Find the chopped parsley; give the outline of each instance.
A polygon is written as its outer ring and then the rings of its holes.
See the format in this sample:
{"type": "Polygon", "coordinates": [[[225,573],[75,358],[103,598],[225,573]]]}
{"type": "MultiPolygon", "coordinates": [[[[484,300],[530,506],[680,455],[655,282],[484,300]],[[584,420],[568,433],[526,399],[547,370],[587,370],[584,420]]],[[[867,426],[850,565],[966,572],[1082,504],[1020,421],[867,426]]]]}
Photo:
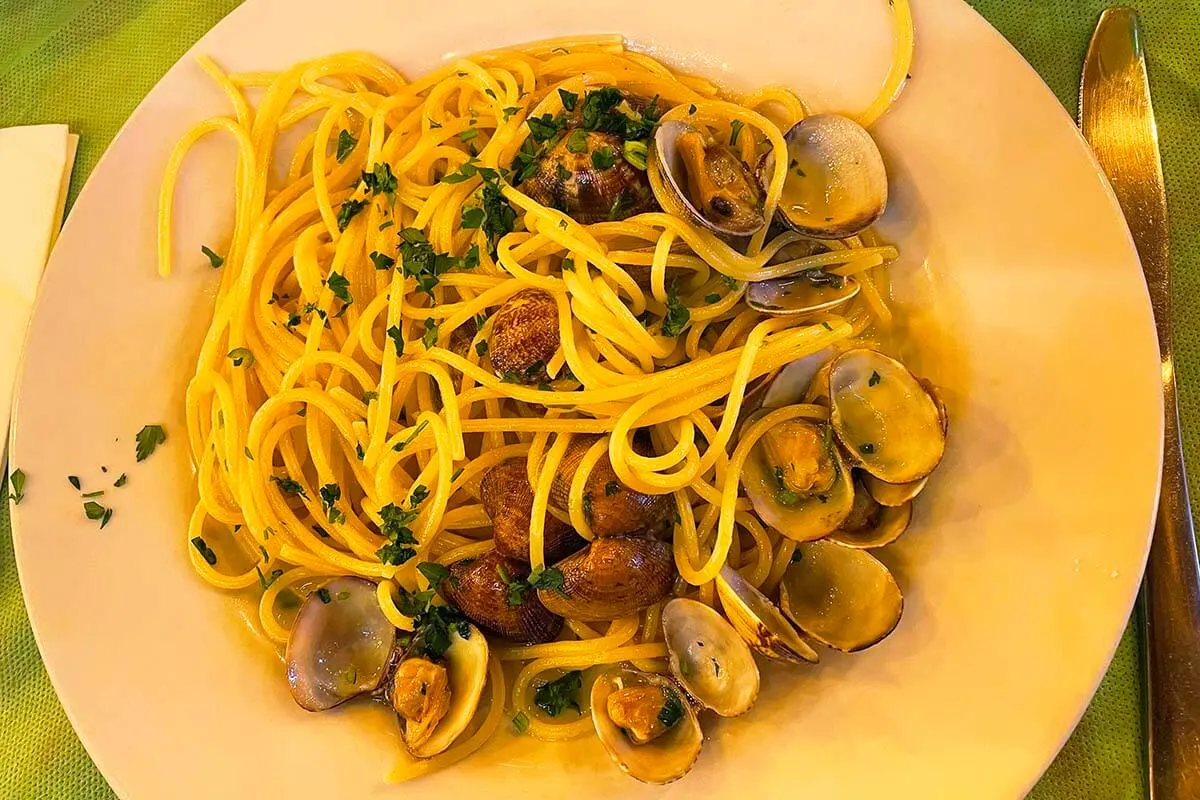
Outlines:
{"type": "Polygon", "coordinates": [[[286,495],[289,494],[298,495],[305,498],[308,497],[302,484],[289,477],[271,476],[270,480],[276,483],[282,493],[286,495]]]}
{"type": "Polygon", "coordinates": [[[606,145],[592,152],[591,157],[592,166],[600,170],[606,170],[613,167],[616,162],[616,157],[612,150],[612,148],[606,145]]]}
{"type": "Polygon", "coordinates": [[[123,487],[128,481],[127,474],[122,473],[116,480],[113,484],[114,487],[117,488],[123,487]]]}
{"type": "Polygon", "coordinates": [[[357,140],[349,130],[344,129],[339,132],[337,141],[336,158],[338,163],[343,163],[356,146],[357,140]]]}
{"type": "Polygon", "coordinates": [[[704,299],[707,304],[714,304],[720,301],[721,297],[718,293],[711,293],[706,295],[704,299]]]}
{"type": "Polygon", "coordinates": [[[326,283],[336,298],[343,301],[347,305],[353,302],[353,298],[349,290],[349,280],[343,275],[335,271],[330,273],[326,283]]]}
{"type": "Polygon", "coordinates": [[[442,605],[434,605],[432,601],[436,595],[436,590],[432,587],[420,592],[409,592],[401,589],[397,601],[397,607],[404,615],[412,618],[414,623],[414,652],[423,653],[430,659],[440,659],[451,644],[451,632],[457,633],[461,638],[469,638],[471,634],[470,626],[461,613],[452,606],[442,605]]]}
{"type": "Polygon", "coordinates": [[[105,528],[112,516],[113,512],[111,508],[108,508],[94,501],[90,500],[84,503],[85,514],[89,520],[99,520],[101,529],[105,528]]]}
{"type": "Polygon", "coordinates": [[[397,181],[388,163],[376,163],[371,172],[365,172],[361,173],[361,179],[366,188],[374,195],[384,194],[390,202],[394,202],[397,186],[397,181]]]}
{"type": "MultiPolygon", "coordinates": [[[[217,557],[202,537],[198,536],[190,540],[193,546],[210,566],[215,566],[217,562],[217,557]]],[[[93,518],[89,513],[89,518],[93,518]]]]}
{"type": "Polygon", "coordinates": [[[624,143],[623,148],[623,155],[625,160],[632,166],[640,170],[647,170],[648,148],[646,141],[631,140],[624,143]]]}
{"type": "Polygon", "coordinates": [[[336,503],[341,499],[341,488],[335,483],[329,483],[320,487],[319,493],[328,521],[335,524],[342,523],[346,521],[345,513],[336,507],[336,503]]]}
{"type": "Polygon", "coordinates": [[[731,121],[731,131],[729,139],[729,145],[731,148],[736,146],[744,126],[744,122],[734,119],[736,120],[731,121]]]}
{"type": "Polygon", "coordinates": [[[417,517],[419,512],[415,509],[405,509],[394,504],[389,504],[380,508],[381,532],[389,541],[375,553],[383,563],[393,565],[402,565],[416,556],[415,545],[419,544],[409,526],[417,517]]]}
{"type": "Polygon", "coordinates": [[[14,504],[19,504],[24,497],[24,490],[26,482],[26,474],[19,468],[13,470],[9,477],[9,482],[11,487],[10,496],[14,504]]]}
{"type": "Polygon", "coordinates": [[[424,322],[425,331],[422,337],[422,342],[426,349],[431,349],[437,344],[438,334],[438,324],[431,318],[426,318],[424,322]]]}
{"type": "Polygon", "coordinates": [[[558,92],[565,110],[569,112],[575,110],[578,100],[578,94],[559,88],[558,92]]]}
{"type": "Polygon", "coordinates": [[[865,443],[858,446],[859,451],[864,454],[873,454],[875,451],[875,445],[872,443],[865,443]]]}
{"type": "Polygon", "coordinates": [[[461,214],[461,226],[465,229],[480,229],[483,223],[485,214],[482,208],[476,207],[467,207],[462,209],[461,214]]]}
{"type": "Polygon", "coordinates": [[[66,477],[68,481],[76,490],[81,490],[81,482],[78,476],[70,475],[66,477]]]}
{"type": "Polygon", "coordinates": [[[480,359],[488,353],[489,346],[487,340],[481,340],[475,344],[475,352],[480,359]]]}
{"type": "Polygon", "coordinates": [[[479,131],[476,127],[471,127],[458,133],[458,138],[463,142],[469,142],[477,138],[479,131]]]}
{"type": "Polygon", "coordinates": [[[435,562],[423,562],[417,566],[417,570],[427,579],[431,588],[436,589],[446,580],[450,578],[450,570],[445,566],[435,562]]]}
{"type": "Polygon", "coordinates": [[[234,367],[239,367],[244,364],[248,367],[253,366],[255,359],[253,354],[249,349],[242,347],[238,347],[228,352],[227,357],[231,359],[234,367]]]}
{"type": "Polygon", "coordinates": [[[553,567],[532,571],[527,581],[528,585],[535,589],[560,590],[563,588],[564,577],[561,571],[553,567]]]}
{"type": "Polygon", "coordinates": [[[567,708],[572,708],[578,713],[582,713],[577,698],[577,694],[582,685],[582,673],[578,670],[570,670],[557,679],[543,684],[536,689],[534,701],[537,706],[549,716],[556,717],[567,708]]]}
{"type": "Polygon", "coordinates": [[[411,435],[407,439],[393,447],[394,451],[399,452],[403,450],[406,446],[416,439],[419,434],[429,425],[427,420],[418,424],[414,429],[411,435]]]}
{"type": "Polygon", "coordinates": [[[505,235],[514,230],[517,220],[517,213],[504,197],[498,181],[485,179],[481,193],[484,218],[481,228],[486,235],[490,254],[495,255],[498,242],[505,235]]]}
{"type": "Polygon", "coordinates": [[[376,251],[369,253],[369,258],[373,264],[376,270],[385,270],[395,266],[396,261],[392,256],[376,251]]]}
{"type": "Polygon", "coordinates": [[[663,336],[676,337],[687,327],[690,321],[690,311],[680,300],[678,293],[677,283],[673,280],[668,288],[667,311],[663,321],[661,331],[663,336]]]}
{"type": "Polygon", "coordinates": [[[142,462],[152,454],[160,444],[165,443],[167,436],[163,425],[145,425],[136,435],[136,462],[142,462]]]}
{"type": "Polygon", "coordinates": [[[665,687],[663,691],[665,698],[664,704],[657,717],[659,722],[669,729],[677,724],[684,716],[683,702],[676,692],[665,687]]]}
{"type": "Polygon", "coordinates": [[[537,142],[546,142],[558,136],[565,124],[565,116],[561,115],[555,117],[548,112],[539,117],[527,117],[526,124],[530,130],[530,138],[537,142]]]}
{"type": "Polygon", "coordinates": [[[619,136],[625,140],[635,140],[648,138],[657,121],[657,101],[649,104],[642,115],[632,111],[626,113],[619,106],[629,107],[622,92],[614,87],[605,87],[587,92],[581,107],[582,126],[588,130],[605,132],[619,136]]]}
{"type": "Polygon", "coordinates": [[[881,377],[877,371],[873,371],[868,381],[868,385],[872,387],[876,386],[880,381],[881,377]]]}
{"type": "Polygon", "coordinates": [[[403,355],[404,351],[404,341],[400,327],[392,325],[388,328],[386,333],[393,343],[398,357],[403,355]]]}
{"type": "Polygon", "coordinates": [[[723,274],[720,276],[722,281],[731,291],[735,291],[739,289],[739,283],[735,278],[723,274]]]}
{"type": "Polygon", "coordinates": [[[529,725],[529,717],[523,712],[519,712],[513,716],[511,723],[515,733],[522,735],[527,732],[529,725]]]}
{"type": "Polygon", "coordinates": [[[521,111],[520,107],[511,106],[503,108],[502,112],[503,114],[503,121],[507,122],[513,116],[517,114],[521,111]]]}
{"type": "Polygon", "coordinates": [[[80,495],[85,499],[94,498],[103,496],[105,494],[105,490],[98,490],[86,493],[80,495]]]}
{"type": "Polygon", "coordinates": [[[556,166],[556,176],[560,183],[565,183],[571,179],[573,173],[560,162],[558,162],[556,166]]]}
{"type": "Polygon", "coordinates": [[[566,147],[569,152],[576,154],[581,154],[587,152],[588,148],[587,140],[588,138],[586,130],[582,128],[574,128],[567,138],[566,143],[566,147]]]}
{"type": "Polygon", "coordinates": [[[364,392],[361,399],[364,404],[368,404],[372,401],[378,399],[379,395],[378,391],[373,390],[369,390],[364,392]]]}
{"type": "Polygon", "coordinates": [[[612,496],[618,494],[621,490],[621,485],[619,482],[614,480],[607,483],[605,487],[605,496],[612,496]]]}
{"type": "Polygon", "coordinates": [[[352,219],[366,207],[368,201],[364,199],[362,200],[346,200],[341,204],[336,218],[336,222],[339,232],[344,232],[352,219]]]}
{"type": "Polygon", "coordinates": [[[327,588],[323,587],[315,591],[315,594],[322,603],[327,605],[333,600],[327,588]]]}
{"type": "Polygon", "coordinates": [[[216,253],[205,245],[202,245],[201,250],[204,255],[209,259],[211,267],[214,269],[221,267],[224,263],[224,258],[216,253]]]}
{"type": "Polygon", "coordinates": [[[402,272],[407,277],[412,277],[416,280],[417,290],[422,291],[432,296],[432,290],[440,281],[440,276],[459,264],[459,260],[447,254],[435,252],[422,230],[414,228],[406,228],[400,231],[400,243],[399,250],[402,261],[402,272]]]}

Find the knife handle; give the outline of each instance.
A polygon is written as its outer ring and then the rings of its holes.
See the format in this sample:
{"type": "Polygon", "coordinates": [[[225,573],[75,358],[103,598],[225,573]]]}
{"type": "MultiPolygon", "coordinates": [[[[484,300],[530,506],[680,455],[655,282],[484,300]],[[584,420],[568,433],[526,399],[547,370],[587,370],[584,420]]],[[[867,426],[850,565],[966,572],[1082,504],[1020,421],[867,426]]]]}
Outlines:
{"type": "Polygon", "coordinates": [[[1162,483],[1157,521],[1146,574],[1146,598],[1149,764],[1151,800],[1195,800],[1200,797],[1200,572],[1180,432],[1173,361],[1168,355],[1163,362],[1165,440],[1162,483]]]}

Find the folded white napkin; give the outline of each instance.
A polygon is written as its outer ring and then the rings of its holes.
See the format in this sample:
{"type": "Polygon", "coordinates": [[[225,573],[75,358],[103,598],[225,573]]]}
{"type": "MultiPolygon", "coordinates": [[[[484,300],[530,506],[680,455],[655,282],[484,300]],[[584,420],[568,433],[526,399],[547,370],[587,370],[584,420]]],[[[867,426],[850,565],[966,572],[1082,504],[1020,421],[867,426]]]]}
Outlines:
{"type": "Polygon", "coordinates": [[[0,447],[7,436],[15,381],[34,300],[50,250],[60,230],[78,139],[65,125],[49,124],[0,129],[0,294],[0,447]]]}

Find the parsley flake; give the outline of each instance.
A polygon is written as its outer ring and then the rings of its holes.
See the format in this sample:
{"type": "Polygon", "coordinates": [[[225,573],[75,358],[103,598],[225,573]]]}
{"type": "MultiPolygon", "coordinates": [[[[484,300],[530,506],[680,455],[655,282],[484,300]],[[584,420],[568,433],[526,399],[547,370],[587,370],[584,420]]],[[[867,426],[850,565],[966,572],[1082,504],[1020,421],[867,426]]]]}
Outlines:
{"type": "Polygon", "coordinates": [[[142,462],[154,452],[156,448],[168,439],[163,425],[145,425],[136,435],[136,462],[142,462]]]}
{"type": "Polygon", "coordinates": [[[224,258],[216,253],[205,245],[202,245],[201,250],[204,255],[209,259],[211,267],[214,269],[221,267],[224,263],[224,258]]]}

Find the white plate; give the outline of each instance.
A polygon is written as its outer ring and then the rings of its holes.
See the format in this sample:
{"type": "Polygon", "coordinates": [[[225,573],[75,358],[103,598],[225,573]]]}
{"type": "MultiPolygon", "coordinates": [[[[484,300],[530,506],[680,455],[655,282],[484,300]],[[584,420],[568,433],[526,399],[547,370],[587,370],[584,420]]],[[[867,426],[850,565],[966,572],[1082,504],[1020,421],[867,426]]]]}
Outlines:
{"type": "MultiPolygon", "coordinates": [[[[1151,315],[1135,252],[1112,196],[1067,115],[1035,74],[997,33],[958,0],[918,0],[915,11],[919,36],[913,84],[877,130],[896,189],[886,229],[906,253],[897,273],[910,302],[928,306],[945,336],[924,368],[952,388],[952,445],[935,485],[918,508],[918,524],[889,556],[907,595],[906,615],[896,635],[868,653],[769,678],[756,710],[742,719],[714,727],[699,765],[686,780],[664,789],[639,786],[615,772],[594,740],[553,748],[503,734],[485,753],[412,789],[392,790],[382,782],[397,745],[386,715],[365,710],[309,716],[291,702],[279,664],[239,619],[237,602],[200,584],[186,563],[185,523],[193,498],[182,417],[182,392],[210,306],[212,274],[197,249],[229,235],[229,149],[221,143],[201,148],[180,190],[178,244],[184,265],[170,281],[155,278],[154,217],[160,174],[171,145],[195,121],[226,110],[219,94],[189,58],[170,71],[134,114],[79,198],[48,268],[30,336],[13,439],[13,463],[29,473],[28,495],[14,517],[19,568],[31,619],[54,684],[86,746],[119,794],[129,798],[460,796],[464,790],[533,797],[804,796],[814,798],[1014,798],[1032,784],[1064,740],[1104,671],[1128,615],[1146,556],[1159,475],[1161,407],[1151,315]],[[108,494],[116,516],[104,532],[86,518],[66,475],[81,475],[88,490],[128,470],[129,486],[108,494]],[[168,445],[143,465],[133,465],[133,433],[153,421],[168,425],[168,445]]],[[[610,0],[603,4],[444,0],[427,4],[371,0],[250,0],[196,46],[233,70],[273,68],[339,49],[375,50],[415,76],[453,52],[615,27],[633,41],[738,86],[777,81],[795,86],[819,108],[863,108],[883,78],[890,40],[882,0],[746,0],[701,11],[687,0],[610,0]]]]}

